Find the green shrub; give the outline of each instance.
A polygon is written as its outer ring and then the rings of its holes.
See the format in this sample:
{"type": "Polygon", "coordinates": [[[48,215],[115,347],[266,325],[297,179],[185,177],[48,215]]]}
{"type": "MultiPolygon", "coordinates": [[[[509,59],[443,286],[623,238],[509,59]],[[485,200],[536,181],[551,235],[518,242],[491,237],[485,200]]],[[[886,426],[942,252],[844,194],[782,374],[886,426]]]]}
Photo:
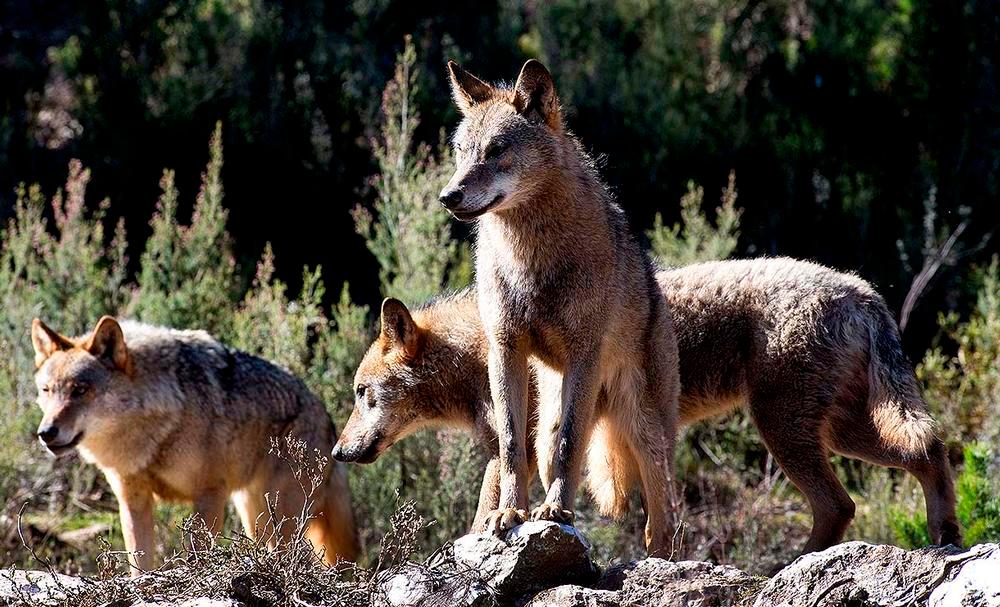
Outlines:
{"type": "Polygon", "coordinates": [[[958,517],[963,529],[964,541],[971,545],[986,542],[997,542],[1000,538],[1000,485],[996,480],[996,475],[990,473],[990,461],[994,455],[985,444],[973,444],[966,447],[964,451],[964,468],[956,483],[957,511],[958,517]]]}
{"type": "Polygon", "coordinates": [[[420,121],[416,103],[417,85],[416,52],[411,40],[407,37],[403,52],[398,57],[393,79],[387,84],[382,97],[382,124],[379,138],[371,143],[380,172],[370,181],[376,197],[371,209],[358,205],[353,213],[358,233],[363,236],[369,249],[378,260],[383,293],[413,304],[424,303],[449,285],[448,273],[459,265],[459,244],[451,237],[448,217],[437,202],[438,196],[452,174],[452,155],[442,132],[440,141],[434,149],[425,143],[414,144],[414,133],[420,121]]]}
{"type": "Polygon", "coordinates": [[[976,286],[976,302],[968,320],[964,323],[953,313],[941,316],[939,321],[943,340],[927,353],[917,370],[918,377],[923,383],[925,396],[936,418],[950,434],[945,438],[964,441],[979,440],[987,444],[996,444],[1000,439],[1000,330],[1000,257],[995,257],[987,267],[974,270],[972,284],[976,286]],[[948,352],[954,347],[954,355],[948,352]]]}
{"type": "Polygon", "coordinates": [[[136,295],[129,308],[128,313],[145,322],[180,328],[200,328],[226,339],[230,334],[232,318],[229,312],[234,301],[238,301],[239,285],[229,236],[226,230],[227,212],[223,206],[221,123],[217,123],[209,147],[209,159],[189,226],[182,226],[177,219],[178,195],[172,171],[164,171],[156,213],[150,223],[152,232],[142,256],[136,295]]]}
{"type": "Polygon", "coordinates": [[[913,548],[927,546],[932,543],[926,527],[927,521],[925,512],[921,510],[904,510],[896,506],[890,506],[887,510],[887,518],[895,535],[894,542],[902,547],[913,548]]]}
{"type": "Polygon", "coordinates": [[[309,378],[314,362],[313,345],[329,331],[330,324],[323,311],[322,300],[325,291],[320,275],[320,269],[303,271],[303,287],[297,299],[290,301],[286,295],[287,285],[274,277],[274,256],[271,246],[267,243],[251,287],[233,318],[233,345],[284,366],[299,377],[309,378]]]}
{"type": "Polygon", "coordinates": [[[716,226],[712,224],[702,210],[704,189],[689,181],[687,193],[681,198],[681,222],[671,227],[664,226],[661,213],[655,215],[653,228],[646,233],[650,241],[651,253],[664,266],[682,266],[700,262],[726,259],[735,251],[738,241],[741,210],[735,206],[737,195],[735,187],[735,173],[731,172],[727,186],[723,191],[720,206],[716,208],[716,226]]]}
{"type": "MultiPolygon", "coordinates": [[[[29,335],[32,317],[39,317],[63,333],[74,335],[86,332],[101,315],[118,311],[127,293],[124,283],[126,273],[125,232],[120,222],[109,243],[103,225],[107,201],[98,204],[95,211],[88,214],[85,199],[90,173],[77,161],[71,161],[65,188],[54,195],[49,205],[38,186],[19,188],[13,217],[4,229],[0,246],[0,362],[0,448],[0,515],[18,511],[24,502],[32,501],[32,510],[60,513],[80,495],[92,495],[98,485],[98,474],[92,466],[84,468],[66,460],[52,460],[34,440],[34,430],[41,416],[35,404],[36,390],[33,379],[34,355],[29,335]]],[[[4,562],[14,562],[8,546],[0,545],[4,562]]],[[[7,529],[0,529],[0,537],[9,537],[7,529]]]]}

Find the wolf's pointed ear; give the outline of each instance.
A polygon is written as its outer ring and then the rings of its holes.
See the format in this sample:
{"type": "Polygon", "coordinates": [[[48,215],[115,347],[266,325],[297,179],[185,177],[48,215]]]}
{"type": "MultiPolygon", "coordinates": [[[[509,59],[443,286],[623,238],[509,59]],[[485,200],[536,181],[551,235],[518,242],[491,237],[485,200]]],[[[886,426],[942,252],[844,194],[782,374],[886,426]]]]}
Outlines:
{"type": "Polygon", "coordinates": [[[405,304],[395,298],[387,298],[382,302],[381,313],[381,333],[390,350],[400,351],[406,359],[411,360],[418,354],[420,342],[420,333],[418,328],[405,304]]]}
{"type": "Polygon", "coordinates": [[[128,373],[131,369],[131,363],[129,353],[125,343],[123,333],[119,324],[113,317],[103,316],[98,322],[92,334],[84,344],[83,348],[92,355],[109,362],[119,369],[128,373]]]}
{"type": "Polygon", "coordinates": [[[517,112],[526,117],[540,117],[552,130],[559,132],[562,127],[560,104],[556,94],[553,80],[549,72],[542,63],[534,59],[530,59],[524,65],[518,77],[513,91],[512,102],[517,112]]]}
{"type": "Polygon", "coordinates": [[[31,334],[32,342],[35,352],[35,362],[36,368],[41,366],[51,355],[58,351],[70,349],[74,345],[72,341],[56,332],[39,319],[35,318],[32,323],[32,329],[31,334]]]}
{"type": "Polygon", "coordinates": [[[466,71],[453,61],[449,61],[447,65],[450,77],[452,94],[455,103],[463,113],[468,113],[473,106],[486,100],[493,96],[494,91],[493,87],[466,71]]]}

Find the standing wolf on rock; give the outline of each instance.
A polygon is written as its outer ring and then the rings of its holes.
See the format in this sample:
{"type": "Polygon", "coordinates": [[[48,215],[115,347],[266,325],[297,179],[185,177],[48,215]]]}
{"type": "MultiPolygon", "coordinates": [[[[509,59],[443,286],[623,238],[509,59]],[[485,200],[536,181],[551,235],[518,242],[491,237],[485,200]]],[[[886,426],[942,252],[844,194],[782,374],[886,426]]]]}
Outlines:
{"type": "Polygon", "coordinates": [[[676,347],[669,310],[656,285],[653,264],[630,233],[626,219],[578,141],[564,129],[559,103],[549,71],[532,59],[524,65],[513,88],[492,87],[449,61],[453,97],[464,117],[454,136],[457,167],[440,200],[458,220],[477,220],[476,275],[479,309],[488,343],[489,376],[499,437],[500,481],[499,509],[489,515],[486,528],[497,534],[524,521],[528,504],[526,435],[530,362],[539,388],[537,451],[539,474],[547,492],[544,502],[530,513],[532,519],[570,523],[588,441],[598,418],[619,436],[635,438],[628,444],[648,489],[646,541],[650,553],[668,557],[672,536],[671,490],[674,431],[679,386],[676,347]]]}
{"type": "MultiPolygon", "coordinates": [[[[32,326],[39,405],[44,413],[37,436],[50,452],[59,457],[77,448],[84,459],[100,467],[117,497],[125,542],[134,576],[152,567],[154,544],[154,499],[193,502],[195,512],[211,531],[221,532],[227,498],[231,497],[249,537],[291,537],[296,517],[302,517],[306,497],[288,464],[269,454],[270,438],[286,436],[303,441],[310,452],[328,453],[336,439],[336,431],[323,405],[300,380],[270,362],[226,346],[203,331],[181,331],[116,320],[105,315],[90,334],[75,339],[58,334],[36,318],[32,326]],[[277,520],[269,520],[270,510],[265,494],[269,494],[277,520]]],[[[323,483],[311,497],[313,504],[307,535],[328,562],[356,557],[358,548],[345,470],[335,462],[323,471],[323,483]]]]}
{"type": "MultiPolygon", "coordinates": [[[[909,471],[920,481],[926,502],[928,536],[936,544],[958,544],[961,540],[951,474],[944,443],[938,436],[902,348],[897,328],[882,298],[862,279],[807,262],[778,258],[703,263],[657,273],[657,281],[673,315],[679,351],[681,386],[678,423],[683,426],[745,406],[778,465],[807,498],[815,521],[804,552],[824,549],[840,541],[856,507],[829,464],[830,452],[909,471]]],[[[361,395],[342,433],[333,454],[343,461],[372,462],[400,439],[423,427],[448,426],[470,429],[479,448],[489,455],[473,531],[481,531],[487,514],[498,506],[500,481],[497,439],[487,373],[487,340],[479,317],[475,291],[466,290],[410,311],[398,300],[387,299],[382,308],[383,330],[357,369],[355,383],[361,395]]],[[[646,479],[639,478],[626,439],[600,423],[588,446],[587,486],[602,514],[619,517],[625,513],[631,488],[638,483],[644,496],[646,479]]]]}

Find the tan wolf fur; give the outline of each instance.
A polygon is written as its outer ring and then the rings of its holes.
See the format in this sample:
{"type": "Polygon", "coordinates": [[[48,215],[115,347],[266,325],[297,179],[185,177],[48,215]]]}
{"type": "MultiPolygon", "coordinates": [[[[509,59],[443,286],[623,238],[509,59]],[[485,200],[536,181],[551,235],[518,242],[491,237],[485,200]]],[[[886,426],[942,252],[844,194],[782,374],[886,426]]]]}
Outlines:
{"type": "MultiPolygon", "coordinates": [[[[815,522],[805,552],[823,549],[839,541],[854,512],[854,505],[829,466],[830,451],[878,464],[908,470],[918,478],[925,494],[929,535],[935,543],[960,543],[950,470],[944,448],[918,392],[913,372],[901,349],[897,328],[883,301],[864,280],[810,263],[785,258],[705,263],[657,273],[658,283],[672,310],[679,347],[681,384],[679,424],[684,425],[740,407],[747,407],[769,450],[810,503],[815,522]]],[[[490,454],[474,530],[482,530],[485,515],[497,506],[499,491],[498,447],[488,386],[487,345],[473,291],[464,291],[408,313],[402,304],[389,299],[385,307],[413,345],[404,359],[393,355],[399,346],[383,334],[372,346],[357,371],[356,385],[380,398],[358,403],[337,444],[368,452],[371,461],[401,437],[427,425],[471,428],[479,444],[490,454]]],[[[612,436],[602,424],[590,441],[587,476],[589,489],[604,515],[622,515],[629,491],[638,478],[632,454],[622,446],[629,438],[612,436]]]]}
{"type": "Polygon", "coordinates": [[[496,534],[522,522],[528,504],[527,409],[530,365],[533,369],[539,395],[536,447],[539,474],[547,492],[542,504],[531,512],[531,518],[570,523],[589,438],[598,419],[613,434],[634,439],[628,446],[647,486],[647,547],[652,554],[667,555],[672,535],[670,494],[678,380],[676,347],[668,308],[655,284],[653,264],[632,236],[622,209],[614,202],[580,143],[564,129],[559,103],[550,74],[541,63],[531,60],[524,65],[513,88],[492,87],[449,62],[453,96],[464,117],[454,136],[457,170],[441,195],[441,201],[457,219],[477,222],[475,262],[479,312],[487,335],[489,376],[499,436],[500,502],[486,524],[496,534]]]}
{"type": "MultiPolygon", "coordinates": [[[[152,567],[154,544],[153,526],[154,499],[189,502],[210,530],[221,531],[226,500],[231,498],[250,537],[273,535],[265,493],[277,498],[277,520],[299,516],[305,498],[287,463],[268,453],[271,437],[291,436],[304,441],[308,448],[327,453],[336,440],[335,429],[321,401],[290,373],[262,359],[225,346],[204,331],[179,331],[105,317],[90,334],[77,338],[64,337],[35,318],[32,328],[39,405],[44,414],[37,434],[44,445],[57,457],[77,449],[83,458],[101,468],[118,500],[124,539],[135,574],[152,567]]],[[[335,462],[326,469],[327,480],[313,497],[315,502],[307,534],[328,562],[354,558],[358,549],[345,470],[335,462]]],[[[289,535],[295,523],[285,523],[276,535],[289,535]]]]}

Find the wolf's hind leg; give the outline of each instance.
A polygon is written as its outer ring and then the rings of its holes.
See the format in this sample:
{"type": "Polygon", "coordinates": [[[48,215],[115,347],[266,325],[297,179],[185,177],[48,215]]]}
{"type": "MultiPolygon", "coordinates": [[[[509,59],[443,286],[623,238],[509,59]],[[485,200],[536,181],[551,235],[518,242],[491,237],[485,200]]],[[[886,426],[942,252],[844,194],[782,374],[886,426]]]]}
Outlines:
{"type": "MultiPolygon", "coordinates": [[[[676,389],[676,383],[661,380],[650,382],[641,404],[635,403],[631,409],[631,418],[622,422],[629,429],[625,434],[642,483],[642,491],[647,517],[645,536],[648,555],[663,558],[674,558],[679,550],[675,536],[675,497],[673,466],[674,445],[676,436],[676,389]]],[[[625,413],[626,408],[620,408],[621,413],[625,413]]]]}
{"type": "Polygon", "coordinates": [[[192,550],[206,550],[211,543],[211,536],[223,531],[227,494],[220,490],[209,490],[196,497],[194,504],[193,514],[196,519],[200,519],[205,525],[204,530],[209,536],[194,534],[189,538],[192,550]]]}
{"type": "Polygon", "coordinates": [[[813,516],[813,528],[802,553],[822,550],[840,542],[855,513],[855,505],[831,467],[828,451],[823,440],[822,418],[815,413],[824,409],[811,397],[772,390],[761,390],[750,397],[750,410],[765,443],[784,473],[805,496],[811,508],[813,516]]]}
{"type": "Polygon", "coordinates": [[[874,425],[866,403],[861,403],[849,408],[843,406],[839,411],[851,413],[847,419],[834,421],[831,433],[832,448],[837,453],[878,465],[906,470],[915,476],[920,483],[925,497],[928,530],[931,541],[936,544],[961,544],[961,535],[956,516],[955,493],[945,445],[935,437],[923,452],[906,452],[897,447],[886,444],[874,425]]]}
{"type": "Polygon", "coordinates": [[[538,401],[535,424],[535,439],[533,449],[536,457],[538,474],[544,490],[547,492],[552,481],[555,453],[561,422],[561,409],[563,376],[559,371],[541,364],[533,364],[538,401]]]}
{"type": "MultiPolygon", "coordinates": [[[[287,537],[294,522],[281,520],[283,516],[283,504],[287,501],[286,491],[280,479],[274,482],[265,478],[260,482],[244,487],[234,492],[231,497],[240,518],[244,532],[249,538],[263,543],[273,549],[280,539],[287,537]]],[[[301,490],[296,485],[295,491],[301,495],[301,490]]]]}
{"type": "Polygon", "coordinates": [[[359,545],[347,482],[346,471],[339,464],[335,464],[330,472],[331,476],[327,483],[323,485],[314,497],[313,516],[308,525],[307,536],[316,548],[321,550],[324,561],[328,564],[334,564],[339,560],[354,561],[359,553],[359,545]]]}
{"type": "Polygon", "coordinates": [[[672,449],[668,441],[660,441],[665,434],[647,431],[635,436],[631,446],[637,466],[642,485],[642,491],[647,517],[645,532],[645,541],[648,554],[652,557],[671,558],[677,553],[674,544],[674,525],[672,521],[672,507],[671,503],[672,479],[671,469],[672,449]]]}
{"type": "Polygon", "coordinates": [[[243,488],[233,493],[231,497],[236,510],[240,518],[244,533],[248,537],[255,540],[264,533],[267,522],[267,511],[266,504],[263,494],[259,494],[248,488],[243,488]]]}

